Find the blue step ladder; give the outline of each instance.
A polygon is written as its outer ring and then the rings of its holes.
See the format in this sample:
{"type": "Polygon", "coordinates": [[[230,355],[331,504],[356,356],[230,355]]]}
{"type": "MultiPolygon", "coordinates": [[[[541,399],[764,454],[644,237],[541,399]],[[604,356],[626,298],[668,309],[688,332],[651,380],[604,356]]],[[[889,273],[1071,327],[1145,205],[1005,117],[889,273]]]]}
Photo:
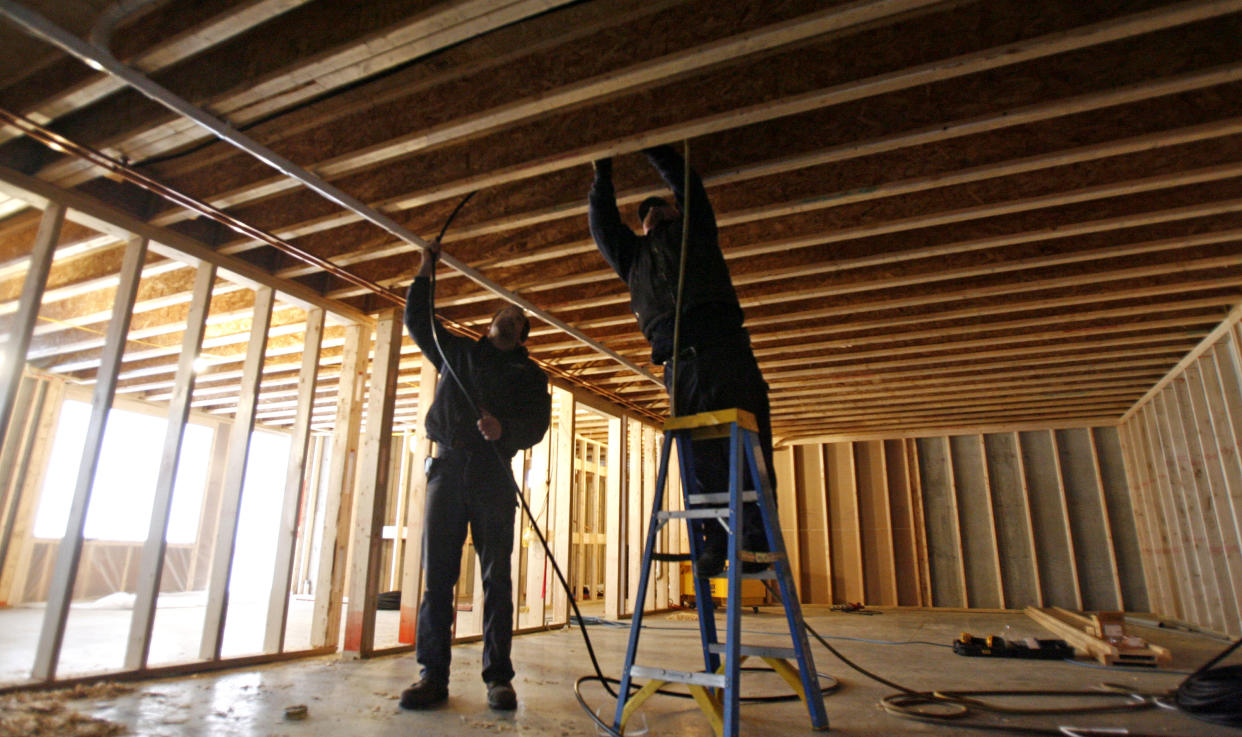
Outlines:
{"type": "MultiPolygon", "coordinates": [[[[776,507],[753,415],[741,409],[729,409],[671,418],[664,424],[664,440],[646,542],[613,728],[622,734],[627,721],[650,696],[669,683],[684,683],[712,724],[717,737],[738,736],[741,662],[748,657],[759,657],[791,686],[808,708],[812,729],[828,730],[828,721],[782,536],[777,522],[776,507]],[[672,519],[724,525],[728,533],[726,636],[723,644],[718,639],[709,579],[694,576],[695,598],[700,628],[704,670],[696,673],[635,664],[652,561],[685,561],[686,556],[654,552],[658,531],[672,519]],[[742,644],[740,621],[743,579],[776,580],[783,604],[793,647],[750,646],[742,644]],[[692,493],[695,489],[691,444],[694,440],[729,437],[729,491],[716,493],[692,493]],[[759,553],[741,550],[743,502],[758,501],[770,553],[759,553]],[[686,510],[662,511],[670,454],[676,443],[686,510]],[[744,573],[741,564],[744,560],[771,564],[764,572],[744,573]],[[743,473],[749,473],[755,491],[742,491],[743,473]],[[646,683],[627,699],[633,679],[646,679],[646,683]]],[[[691,527],[689,536],[692,561],[699,555],[698,543],[691,527]]]]}

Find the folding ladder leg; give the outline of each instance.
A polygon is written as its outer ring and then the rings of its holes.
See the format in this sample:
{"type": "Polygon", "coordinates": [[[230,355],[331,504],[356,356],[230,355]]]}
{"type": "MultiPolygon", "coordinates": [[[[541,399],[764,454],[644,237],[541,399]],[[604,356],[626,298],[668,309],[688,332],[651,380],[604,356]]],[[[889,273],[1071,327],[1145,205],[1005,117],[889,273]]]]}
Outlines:
{"type": "Polygon", "coordinates": [[[622,674],[613,728],[621,730],[623,713],[629,694],[631,667],[633,666],[642,625],[644,606],[649,578],[651,560],[658,531],[661,525],[658,514],[663,504],[663,496],[666,483],[671,447],[669,433],[666,433],[662,449],[648,530],[640,570],[640,577],[631,624],[626,656],[622,674]]]}
{"type": "Polygon", "coordinates": [[[758,492],[758,503],[770,551],[777,554],[774,565],[787,622],[798,656],[798,665],[804,694],[813,730],[828,730],[828,721],[819,687],[818,677],[803,621],[800,605],[792,579],[792,570],[782,536],[779,531],[779,521],[765,459],[762,453],[755,433],[747,431],[744,450],[755,488],[758,492]]]}
{"type": "Polygon", "coordinates": [[[728,591],[726,607],[726,639],[725,680],[722,736],[727,737],[737,737],[739,725],[740,648],[741,644],[740,624],[741,594],[741,563],[740,559],[742,515],[742,428],[735,422],[730,424],[729,449],[729,511],[728,548],[728,591]]]}
{"type": "MultiPolygon", "coordinates": [[[[710,651],[709,645],[715,644],[718,640],[714,617],[714,603],[712,597],[710,580],[698,576],[697,572],[692,567],[692,577],[695,594],[696,609],[700,625],[700,636],[706,672],[716,672],[719,668],[719,655],[710,651]]],[[[696,491],[696,480],[691,437],[686,432],[675,432],[678,454],[682,483],[683,499],[686,509],[690,508],[690,495],[696,491]]],[[[692,566],[697,562],[701,550],[696,525],[720,524],[715,520],[702,520],[698,522],[686,519],[692,566]]]]}

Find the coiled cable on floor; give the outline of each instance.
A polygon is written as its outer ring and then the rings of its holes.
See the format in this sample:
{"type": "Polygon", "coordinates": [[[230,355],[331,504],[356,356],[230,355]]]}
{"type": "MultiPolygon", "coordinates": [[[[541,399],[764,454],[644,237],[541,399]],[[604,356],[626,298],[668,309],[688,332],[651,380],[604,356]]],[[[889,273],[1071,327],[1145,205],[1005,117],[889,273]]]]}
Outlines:
{"type": "Polygon", "coordinates": [[[1241,638],[1217,656],[1203,665],[1180,684],[1175,692],[1174,701],[1179,709],[1200,720],[1242,729],[1242,665],[1238,664],[1213,668],[1242,644],[1241,638]]]}

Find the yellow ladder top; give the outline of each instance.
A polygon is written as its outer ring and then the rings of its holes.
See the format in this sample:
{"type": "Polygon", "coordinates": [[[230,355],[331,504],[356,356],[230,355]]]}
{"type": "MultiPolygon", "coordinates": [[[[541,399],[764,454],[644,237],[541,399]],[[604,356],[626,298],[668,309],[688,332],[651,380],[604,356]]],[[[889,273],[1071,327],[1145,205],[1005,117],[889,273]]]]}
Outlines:
{"type": "Polygon", "coordinates": [[[710,437],[727,434],[729,424],[736,423],[742,428],[758,433],[757,423],[753,414],[740,408],[729,408],[670,418],[664,424],[663,431],[692,430],[693,437],[710,437]]]}

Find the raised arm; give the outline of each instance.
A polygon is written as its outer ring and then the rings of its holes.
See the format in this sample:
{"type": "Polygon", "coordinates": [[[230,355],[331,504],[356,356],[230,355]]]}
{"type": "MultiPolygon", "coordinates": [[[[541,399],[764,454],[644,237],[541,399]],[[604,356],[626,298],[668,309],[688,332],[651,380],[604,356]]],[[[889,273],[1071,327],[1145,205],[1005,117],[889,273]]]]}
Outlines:
{"type": "Polygon", "coordinates": [[[591,233],[598,248],[605,259],[623,280],[627,280],[634,253],[638,243],[638,237],[623,221],[618,210],[612,178],[612,163],[610,158],[594,162],[595,177],[589,196],[589,222],[591,233]]]}
{"type": "Polygon", "coordinates": [[[472,343],[468,339],[449,333],[434,317],[430,291],[430,278],[434,270],[439,250],[431,254],[423,253],[419,270],[407,293],[404,316],[405,325],[411,336],[422,351],[438,370],[442,370],[442,357],[435,342],[438,337],[439,344],[450,356],[454,356],[463,342],[467,344],[472,343]]]}
{"type": "MultiPolygon", "coordinates": [[[[663,145],[643,150],[644,153],[674,194],[678,205],[684,213],[686,198],[684,190],[685,180],[685,163],[681,156],[669,145],[663,145]]],[[[692,168],[690,172],[689,208],[691,233],[715,240],[717,233],[716,219],[701,179],[692,168]]]]}

